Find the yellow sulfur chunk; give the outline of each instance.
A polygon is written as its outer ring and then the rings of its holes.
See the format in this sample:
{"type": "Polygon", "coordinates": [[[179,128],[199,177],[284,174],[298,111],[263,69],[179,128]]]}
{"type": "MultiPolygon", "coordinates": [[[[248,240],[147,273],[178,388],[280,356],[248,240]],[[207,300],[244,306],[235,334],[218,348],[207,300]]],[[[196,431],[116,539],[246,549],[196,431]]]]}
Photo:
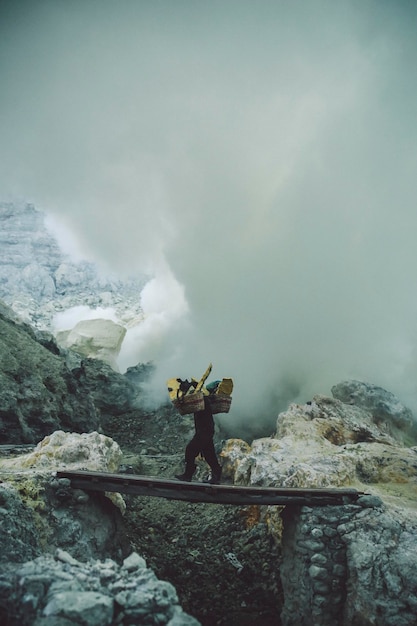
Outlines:
{"type": "Polygon", "coordinates": [[[233,380],[230,378],[223,378],[216,391],[216,394],[221,395],[231,395],[231,394],[233,390],[233,380]]]}

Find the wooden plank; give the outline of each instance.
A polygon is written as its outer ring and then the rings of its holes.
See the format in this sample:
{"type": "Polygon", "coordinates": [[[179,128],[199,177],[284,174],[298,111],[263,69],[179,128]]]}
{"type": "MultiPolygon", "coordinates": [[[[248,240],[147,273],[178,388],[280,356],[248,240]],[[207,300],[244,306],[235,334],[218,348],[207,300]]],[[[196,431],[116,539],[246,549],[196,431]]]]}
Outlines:
{"type": "Polygon", "coordinates": [[[242,486],[236,485],[211,485],[206,483],[186,482],[161,478],[122,474],[114,474],[88,471],[62,470],[56,473],[57,478],[69,478],[72,487],[87,490],[116,492],[134,495],[142,495],[195,502],[244,505],[251,504],[273,505],[294,504],[322,505],[333,504],[341,504],[354,501],[364,493],[351,488],[286,488],[242,486]]]}

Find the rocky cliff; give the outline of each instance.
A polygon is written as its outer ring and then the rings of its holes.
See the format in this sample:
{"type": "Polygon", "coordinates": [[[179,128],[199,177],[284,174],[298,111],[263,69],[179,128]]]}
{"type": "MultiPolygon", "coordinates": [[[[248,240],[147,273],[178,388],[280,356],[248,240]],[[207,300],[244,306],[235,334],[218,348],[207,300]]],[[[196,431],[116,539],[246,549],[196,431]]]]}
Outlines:
{"type": "Polygon", "coordinates": [[[123,280],[119,277],[99,270],[96,265],[85,260],[77,260],[63,252],[55,236],[46,226],[46,215],[28,203],[10,203],[0,202],[0,298],[18,314],[22,320],[41,330],[52,330],[52,322],[55,315],[79,306],[92,309],[103,308],[113,309],[118,317],[130,320],[141,315],[140,302],[140,292],[147,280],[145,275],[134,276],[123,280]]]}
{"type": "Polygon", "coordinates": [[[106,416],[126,411],[134,407],[141,381],[146,374],[146,366],[131,368],[122,376],[113,371],[111,367],[100,361],[87,358],[83,359],[74,352],[60,348],[51,334],[44,331],[37,331],[21,321],[5,304],[0,302],[0,444],[25,443],[36,443],[46,435],[58,429],[87,432],[97,429],[106,416]]]}
{"type": "Polygon", "coordinates": [[[223,452],[225,467],[236,483],[291,487],[324,487],[353,486],[365,494],[354,504],[331,507],[287,507],[279,514],[272,506],[263,513],[274,535],[281,543],[283,560],[280,568],[284,597],[281,619],[284,626],[372,626],[408,626],[415,623],[417,603],[417,573],[413,565],[417,556],[417,452],[414,417],[389,391],[357,381],[346,381],[333,388],[333,395],[344,398],[317,396],[304,405],[292,405],[278,417],[275,436],[254,441],[251,445],[238,440],[229,440],[223,452]]]}

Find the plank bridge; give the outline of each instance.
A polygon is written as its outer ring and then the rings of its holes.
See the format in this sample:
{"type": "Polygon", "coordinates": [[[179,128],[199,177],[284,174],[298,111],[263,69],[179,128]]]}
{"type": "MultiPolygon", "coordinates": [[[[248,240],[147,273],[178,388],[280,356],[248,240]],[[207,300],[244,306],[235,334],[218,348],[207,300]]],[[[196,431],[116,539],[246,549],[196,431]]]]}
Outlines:
{"type": "Polygon", "coordinates": [[[70,479],[71,487],[86,490],[116,492],[139,496],[148,496],[193,502],[240,505],[302,505],[315,506],[349,504],[365,493],[352,488],[294,488],[243,486],[223,484],[217,485],[211,485],[207,483],[189,482],[128,474],[117,474],[89,471],[64,470],[56,472],[56,477],[70,479]]]}

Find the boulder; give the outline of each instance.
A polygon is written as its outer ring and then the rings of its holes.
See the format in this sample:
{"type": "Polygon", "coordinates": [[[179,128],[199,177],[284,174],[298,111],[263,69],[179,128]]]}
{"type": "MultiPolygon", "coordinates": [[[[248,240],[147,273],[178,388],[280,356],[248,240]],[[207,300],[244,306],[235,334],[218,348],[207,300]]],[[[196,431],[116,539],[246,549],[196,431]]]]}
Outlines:
{"type": "Polygon", "coordinates": [[[117,359],[126,331],[124,327],[108,319],[93,319],[78,322],[72,330],[66,331],[61,331],[56,334],[57,342],[64,347],[72,350],[85,357],[102,360],[108,364],[116,371],[118,371],[117,363],[117,359]]]}
{"type": "Polygon", "coordinates": [[[11,626],[44,626],[78,624],[85,626],[104,626],[116,623],[122,626],[136,623],[172,626],[198,626],[199,622],[181,609],[175,588],[169,583],[158,579],[152,570],[143,565],[141,558],[132,553],[129,561],[141,563],[138,567],[126,569],[111,559],[78,561],[62,550],[57,550],[55,554],[42,556],[30,561],[12,566],[0,572],[0,621],[11,626]]]}
{"type": "MultiPolygon", "coordinates": [[[[10,469],[16,472],[21,471],[31,470],[33,479],[36,480],[36,472],[40,473],[55,471],[61,469],[85,469],[93,471],[112,472],[117,472],[122,458],[122,452],[118,444],[110,438],[96,432],[79,434],[57,431],[44,438],[31,452],[11,459],[7,459],[0,462],[0,470],[10,469]]],[[[107,493],[108,498],[124,513],[126,506],[122,496],[117,493],[107,493]]]]}
{"type": "Polygon", "coordinates": [[[355,380],[348,380],[340,383],[332,387],[331,390],[333,397],[345,403],[356,406],[371,413],[374,422],[380,425],[383,425],[393,433],[400,431],[407,433],[411,432],[416,426],[416,422],[410,409],[403,405],[399,399],[392,393],[376,385],[355,380]]]}
{"type": "Polygon", "coordinates": [[[297,487],[357,486],[362,489],[366,485],[403,484],[408,483],[411,487],[417,479],[416,449],[406,447],[390,433],[384,422],[376,424],[371,413],[358,407],[349,405],[333,398],[318,395],[305,405],[291,404],[288,410],[278,415],[276,436],[255,440],[249,447],[238,440],[229,440],[222,452],[226,470],[236,483],[297,487]]]}
{"type": "Polygon", "coordinates": [[[79,434],[60,431],[56,431],[46,437],[30,452],[12,459],[3,461],[3,466],[9,466],[14,468],[47,470],[70,469],[86,469],[94,471],[117,472],[122,456],[122,452],[118,444],[110,438],[97,432],[79,434]]]}
{"type": "Polygon", "coordinates": [[[30,296],[37,300],[44,298],[50,298],[54,296],[56,290],[54,281],[47,269],[46,269],[37,263],[31,263],[26,265],[21,274],[21,278],[30,296]]]}
{"type": "Polygon", "coordinates": [[[35,447],[33,451],[14,457],[0,458],[0,540],[2,547],[0,554],[0,562],[14,562],[29,559],[57,548],[68,550],[75,558],[88,558],[119,554],[127,542],[122,532],[122,518],[127,506],[119,493],[95,493],[93,498],[89,493],[71,488],[69,479],[57,479],[55,475],[57,469],[86,469],[94,471],[117,472],[122,456],[121,448],[112,439],[96,432],[82,434],[57,431],[48,436],[35,447]]]}

